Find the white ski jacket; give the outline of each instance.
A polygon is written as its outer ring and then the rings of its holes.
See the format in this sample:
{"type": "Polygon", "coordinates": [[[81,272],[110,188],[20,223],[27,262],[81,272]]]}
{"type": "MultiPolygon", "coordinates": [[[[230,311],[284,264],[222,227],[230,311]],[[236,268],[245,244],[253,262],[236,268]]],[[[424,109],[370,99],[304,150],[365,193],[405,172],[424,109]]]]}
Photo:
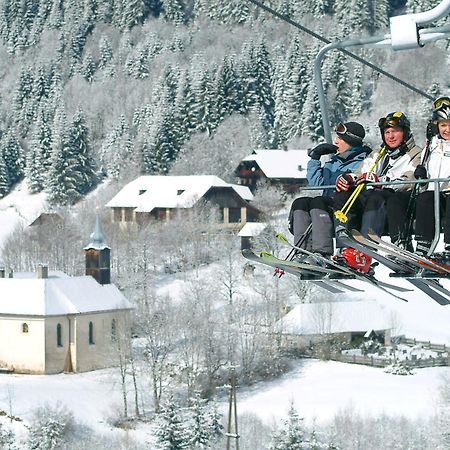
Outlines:
{"type": "MultiPolygon", "coordinates": [[[[450,178],[450,141],[444,140],[438,136],[434,136],[430,143],[429,155],[425,165],[428,178],[450,178]]],[[[440,185],[440,191],[450,191],[450,182],[442,182],[440,185]]],[[[422,188],[421,191],[430,190],[434,190],[434,183],[429,183],[422,188]]],[[[422,153],[422,161],[426,151],[426,147],[422,153]]]]}
{"type": "MultiPolygon", "coordinates": [[[[377,164],[373,172],[378,175],[381,182],[408,180],[414,180],[414,172],[417,165],[420,164],[422,149],[416,145],[412,136],[406,142],[407,152],[395,159],[386,154],[381,159],[377,164]]],[[[380,150],[370,155],[370,157],[366,158],[358,171],[358,175],[368,171],[377,158],[381,150],[380,150]]],[[[412,185],[410,184],[401,185],[383,186],[383,188],[387,188],[399,191],[407,191],[412,189],[412,185]]]]}

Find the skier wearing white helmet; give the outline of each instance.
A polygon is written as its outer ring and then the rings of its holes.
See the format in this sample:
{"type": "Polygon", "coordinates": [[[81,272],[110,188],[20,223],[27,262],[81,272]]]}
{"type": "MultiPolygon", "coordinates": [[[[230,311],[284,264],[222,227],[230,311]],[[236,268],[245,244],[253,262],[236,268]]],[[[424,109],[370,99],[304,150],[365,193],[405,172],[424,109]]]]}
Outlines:
{"type": "MultiPolygon", "coordinates": [[[[416,179],[445,178],[450,178],[450,97],[440,97],[434,101],[432,116],[428,129],[430,134],[431,140],[422,153],[422,164],[417,167],[414,174],[416,179]]],[[[429,183],[420,188],[422,192],[418,195],[416,203],[416,217],[415,238],[417,242],[416,252],[423,255],[427,254],[431,246],[435,233],[434,190],[434,183],[429,183]]],[[[439,187],[440,191],[441,216],[444,220],[444,235],[445,251],[441,258],[446,262],[450,261],[450,182],[442,182],[439,187]]]]}

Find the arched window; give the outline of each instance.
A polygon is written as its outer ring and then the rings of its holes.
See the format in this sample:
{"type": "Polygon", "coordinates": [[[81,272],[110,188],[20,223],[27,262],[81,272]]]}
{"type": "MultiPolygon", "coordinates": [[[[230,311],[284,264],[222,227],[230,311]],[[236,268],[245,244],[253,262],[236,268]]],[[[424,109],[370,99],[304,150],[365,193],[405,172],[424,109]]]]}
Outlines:
{"type": "Polygon", "coordinates": [[[111,326],[111,339],[114,343],[117,339],[117,328],[116,319],[112,319],[111,326]]]}
{"type": "Polygon", "coordinates": [[[94,327],[92,322],[89,322],[89,344],[92,345],[94,344],[94,327]]]}
{"type": "Polygon", "coordinates": [[[62,347],[62,328],[61,324],[58,323],[56,328],[57,340],[57,347],[62,347]]]}
{"type": "Polygon", "coordinates": [[[29,328],[27,323],[23,323],[22,326],[22,333],[27,333],[29,332],[29,328]]]}

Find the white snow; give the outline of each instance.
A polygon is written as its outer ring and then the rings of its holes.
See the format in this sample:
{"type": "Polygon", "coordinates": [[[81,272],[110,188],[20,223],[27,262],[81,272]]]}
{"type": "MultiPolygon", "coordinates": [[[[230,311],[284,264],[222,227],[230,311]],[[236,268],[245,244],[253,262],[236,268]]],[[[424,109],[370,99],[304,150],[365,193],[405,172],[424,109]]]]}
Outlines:
{"type": "Polygon", "coordinates": [[[310,159],[307,154],[307,150],[256,150],[254,153],[244,158],[242,161],[255,161],[263,172],[268,178],[276,178],[281,179],[285,178],[300,179],[306,179],[306,171],[308,160],[310,159]]]}
{"type": "MultiPolygon", "coordinates": [[[[450,372],[448,367],[417,369],[414,375],[402,376],[385,373],[382,369],[341,363],[312,360],[300,360],[293,371],[277,380],[258,384],[250,388],[240,388],[237,393],[238,403],[238,413],[252,412],[267,421],[278,420],[286,416],[290,401],[294,402],[301,416],[308,420],[328,421],[340,410],[351,407],[362,414],[376,415],[382,412],[410,417],[428,417],[435,413],[440,387],[450,372]]],[[[72,410],[78,420],[84,422],[101,433],[111,429],[106,420],[112,415],[116,415],[122,408],[120,386],[117,369],[106,369],[87,373],[67,375],[63,374],[46,376],[5,374],[0,375],[0,409],[29,420],[34,409],[45,403],[62,403],[72,410]]],[[[403,294],[409,302],[403,302],[361,282],[354,282],[355,286],[365,288],[367,292],[350,294],[348,298],[357,299],[376,300],[389,317],[397,332],[419,340],[428,340],[440,344],[450,344],[450,306],[442,307],[419,292],[414,291],[403,294]]],[[[6,198],[0,201],[0,245],[17,222],[30,223],[45,207],[44,195],[31,196],[26,194],[22,185],[6,198]]],[[[159,294],[166,293],[176,295],[185,285],[184,280],[175,276],[167,276],[159,288],[159,294]]],[[[387,269],[378,266],[376,273],[385,280],[405,287],[409,286],[407,281],[389,278],[387,269]]],[[[267,269],[257,266],[255,277],[267,269]]],[[[227,406],[224,398],[221,410],[226,414],[227,406]]],[[[450,281],[444,280],[443,285],[450,289],[450,281]]],[[[335,296],[329,295],[330,299],[337,300],[335,296]]]]}

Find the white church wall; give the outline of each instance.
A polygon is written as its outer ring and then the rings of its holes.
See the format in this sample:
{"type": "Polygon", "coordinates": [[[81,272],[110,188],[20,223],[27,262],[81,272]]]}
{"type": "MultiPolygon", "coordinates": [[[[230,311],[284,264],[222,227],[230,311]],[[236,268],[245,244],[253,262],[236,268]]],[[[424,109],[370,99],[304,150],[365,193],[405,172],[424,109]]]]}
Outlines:
{"type": "Polygon", "coordinates": [[[19,373],[44,373],[45,369],[45,323],[43,318],[17,317],[10,316],[0,316],[0,341],[2,344],[0,347],[0,366],[10,368],[19,373]]]}

